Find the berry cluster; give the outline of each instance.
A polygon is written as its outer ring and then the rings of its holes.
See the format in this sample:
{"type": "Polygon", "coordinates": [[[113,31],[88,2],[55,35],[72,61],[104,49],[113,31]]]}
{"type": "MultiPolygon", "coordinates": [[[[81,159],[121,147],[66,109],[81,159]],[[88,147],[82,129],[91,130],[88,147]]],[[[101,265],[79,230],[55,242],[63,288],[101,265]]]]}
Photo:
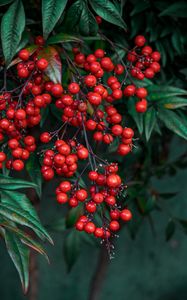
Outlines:
{"type": "MultiPolygon", "coordinates": [[[[58,139],[55,143],[53,149],[49,149],[45,151],[43,160],[43,164],[41,170],[43,177],[45,180],[49,180],[53,179],[55,173],[60,176],[68,177],[72,177],[76,171],[77,169],[77,165],[78,159],[83,160],[87,158],[88,158],[88,150],[82,145],[81,144],[77,145],[75,141],[71,141],[65,142],[64,140],[58,139]]],[[[48,134],[47,133],[43,133],[40,137],[41,141],[44,141],[44,135],[48,134]]],[[[46,143],[46,138],[45,141],[46,143]]]]}
{"type": "Polygon", "coordinates": [[[62,181],[56,190],[57,199],[58,203],[62,204],[67,203],[72,207],[77,207],[80,203],[84,203],[84,209],[86,214],[80,216],[75,225],[76,229],[80,231],[84,231],[89,234],[93,233],[97,237],[104,239],[107,239],[117,231],[120,229],[120,225],[119,220],[120,219],[126,222],[132,218],[131,212],[127,209],[120,210],[120,208],[117,202],[117,197],[122,195],[123,190],[127,187],[122,184],[121,177],[117,174],[118,168],[117,164],[112,163],[104,167],[100,168],[102,170],[92,171],[88,172],[88,179],[90,187],[89,190],[82,188],[78,187],[77,182],[71,185],[70,181],[62,181]],[[96,219],[94,223],[94,215],[103,210],[103,204],[108,210],[108,217],[104,212],[101,218],[101,222],[100,227],[96,219]]]}
{"type": "Polygon", "coordinates": [[[35,41],[34,52],[24,48],[19,52],[15,69],[16,87],[12,90],[7,90],[6,82],[0,97],[0,141],[2,145],[2,151],[0,151],[0,168],[4,167],[18,171],[24,169],[24,161],[28,159],[31,152],[35,152],[38,141],[32,134],[31,128],[38,125],[41,120],[41,112],[53,102],[61,115],[62,125],[53,132],[47,131],[40,134],[40,143],[45,144],[51,143],[38,153],[42,165],[41,172],[45,180],[51,180],[55,176],[67,178],[73,177],[78,168],[78,161],[82,161],[81,172],[72,183],[68,180],[62,181],[56,190],[57,202],[61,204],[68,202],[71,207],[83,206],[84,212],[77,221],[75,225],[77,230],[84,231],[106,240],[120,228],[120,220],[129,221],[132,216],[130,211],[126,208],[122,209],[118,197],[123,198],[123,192],[126,188],[118,174],[118,164],[110,163],[97,155],[98,147],[101,142],[109,146],[115,139],[118,143],[117,152],[121,155],[126,155],[133,150],[134,130],[124,124],[123,116],[117,109],[115,103],[123,102],[123,98],[135,96],[138,100],[136,104],[136,112],[143,113],[147,108],[147,90],[143,87],[134,84],[132,77],[137,79],[152,78],[160,69],[159,61],[161,56],[158,51],[153,52],[151,46],[145,46],[145,39],[142,35],[135,38],[135,47],[127,53],[126,64],[121,59],[117,64],[101,49],[96,49],[93,54],[85,55],[79,47],[72,47],[73,60],[63,48],[63,51],[71,77],[69,81],[62,84],[51,82],[47,76],[48,62],[46,58],[41,56],[41,50],[45,47],[43,38],[39,36],[35,41]],[[83,176],[87,182],[87,188],[81,187],[80,180],[83,176]],[[98,223],[98,215],[100,215],[100,223],[98,223]]]}

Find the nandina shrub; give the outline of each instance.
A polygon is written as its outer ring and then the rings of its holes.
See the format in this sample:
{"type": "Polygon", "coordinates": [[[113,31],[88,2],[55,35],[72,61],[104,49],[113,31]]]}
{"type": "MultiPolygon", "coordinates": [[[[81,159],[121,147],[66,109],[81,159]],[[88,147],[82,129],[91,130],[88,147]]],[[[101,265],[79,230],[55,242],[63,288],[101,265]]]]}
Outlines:
{"type": "MultiPolygon", "coordinates": [[[[131,167],[131,171],[127,175],[124,165],[136,151],[140,139],[148,142],[153,132],[159,132],[160,122],[184,138],[187,138],[187,126],[184,122],[184,114],[169,111],[186,105],[186,101],[182,96],[187,92],[178,88],[157,85],[152,81],[159,77],[162,55],[143,34],[138,34],[131,40],[126,32],[126,25],[118,8],[110,1],[76,1],[72,4],[65,1],[54,1],[48,0],[42,2],[42,21],[43,33],[38,25],[34,27],[25,24],[24,4],[18,0],[8,5],[11,1],[4,1],[5,6],[1,24],[1,35],[3,55],[1,62],[3,75],[0,99],[0,138],[1,200],[0,207],[1,231],[9,253],[17,268],[25,291],[28,287],[28,261],[29,257],[28,246],[46,255],[40,243],[36,239],[36,235],[42,240],[52,241],[47,231],[41,224],[34,207],[36,197],[40,198],[42,191],[41,181],[57,180],[56,190],[53,191],[60,210],[68,205],[73,216],[67,227],[72,227],[71,231],[77,230],[93,236],[106,246],[110,257],[113,257],[113,241],[121,226],[126,225],[138,211],[144,215],[153,209],[155,203],[143,202],[136,186],[135,198],[138,206],[129,205],[127,199],[129,178],[135,179],[137,162],[131,167]],[[128,45],[121,37],[121,43],[108,37],[106,28],[114,28],[119,35],[128,40],[128,45]],[[16,190],[22,188],[35,188],[34,198],[31,194],[26,195],[16,190]],[[100,46],[96,45],[95,40],[102,42],[100,46]],[[70,22],[74,24],[74,35],[72,28],[70,22]],[[26,268],[21,267],[20,259],[26,268]],[[66,16],[61,18],[63,11],[66,16]],[[113,23],[110,27],[107,22],[113,23]]],[[[34,24],[36,17],[28,3],[26,9],[30,8],[34,24]]],[[[152,192],[151,197],[157,195],[152,192]]],[[[37,10],[41,9],[38,5],[37,10]]]]}

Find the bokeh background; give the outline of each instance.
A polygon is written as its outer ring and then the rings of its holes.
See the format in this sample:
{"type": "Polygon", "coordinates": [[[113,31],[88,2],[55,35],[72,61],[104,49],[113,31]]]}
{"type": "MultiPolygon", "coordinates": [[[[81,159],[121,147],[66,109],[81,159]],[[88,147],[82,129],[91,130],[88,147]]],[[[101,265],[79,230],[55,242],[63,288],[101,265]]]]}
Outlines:
{"type": "MultiPolygon", "coordinates": [[[[162,194],[166,194],[161,204],[164,211],[155,210],[149,215],[145,215],[141,222],[135,219],[134,223],[137,227],[134,239],[127,228],[123,228],[114,243],[115,249],[115,258],[110,261],[105,248],[97,244],[85,240],[80,243],[80,254],[69,272],[63,249],[67,231],[56,232],[50,229],[51,235],[55,243],[54,247],[46,245],[46,250],[50,259],[50,266],[41,256],[34,256],[34,263],[31,280],[36,283],[37,300],[107,300],[123,300],[127,299],[136,300],[183,300],[187,299],[187,237],[179,225],[175,231],[170,228],[173,234],[167,242],[166,237],[171,234],[166,231],[167,225],[172,216],[182,219],[187,220],[187,171],[185,158],[187,154],[187,145],[186,141],[167,131],[162,136],[162,144],[167,137],[167,154],[164,158],[164,165],[170,168],[169,172],[163,171],[162,176],[151,176],[151,185],[162,194]]],[[[147,38],[162,54],[163,70],[156,83],[166,83],[186,89],[187,67],[186,63],[187,53],[187,37],[186,33],[187,13],[187,1],[150,1],[128,0],[126,1],[115,1],[124,3],[124,18],[129,29],[129,36],[133,38],[137,34],[144,34],[147,38]]],[[[20,282],[16,271],[4,247],[4,243],[0,240],[0,259],[1,263],[0,274],[0,300],[32,300],[31,294],[23,295],[20,282]]],[[[39,211],[43,224],[49,225],[63,215],[65,211],[55,204],[53,188],[50,184],[45,185],[39,211]]],[[[34,9],[41,1],[23,1],[27,7],[28,2],[32,4],[34,9]]],[[[109,32],[111,25],[107,25],[109,32]]]]}

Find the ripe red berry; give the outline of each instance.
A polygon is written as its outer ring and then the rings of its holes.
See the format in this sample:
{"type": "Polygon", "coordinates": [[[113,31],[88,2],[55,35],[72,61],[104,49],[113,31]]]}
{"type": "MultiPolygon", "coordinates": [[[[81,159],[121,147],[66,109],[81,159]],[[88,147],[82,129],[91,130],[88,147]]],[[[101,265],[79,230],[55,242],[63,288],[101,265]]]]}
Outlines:
{"type": "Polygon", "coordinates": [[[135,41],[134,41],[136,46],[140,47],[144,46],[144,45],[146,41],[145,37],[141,35],[137,35],[139,36],[136,36],[135,41]]]}
{"type": "Polygon", "coordinates": [[[113,174],[111,175],[109,175],[106,180],[106,182],[109,187],[113,187],[115,188],[120,186],[121,184],[121,177],[120,179],[119,175],[113,174]]]}
{"type": "Polygon", "coordinates": [[[76,193],[76,197],[79,201],[83,202],[81,201],[85,201],[88,195],[86,190],[82,189],[81,189],[77,191],[76,193]]]}
{"type": "Polygon", "coordinates": [[[51,135],[47,132],[43,132],[40,136],[40,141],[43,143],[48,143],[51,139],[51,135]]]}
{"type": "Polygon", "coordinates": [[[90,213],[94,213],[96,210],[96,204],[92,201],[88,201],[90,202],[86,203],[86,210],[90,213]]]}
{"type": "Polygon", "coordinates": [[[103,58],[105,54],[104,50],[100,49],[96,49],[94,53],[95,57],[99,58],[103,58]]]}
{"type": "Polygon", "coordinates": [[[94,202],[98,204],[102,203],[104,199],[103,195],[100,193],[96,193],[93,197],[94,202]]]}
{"type": "Polygon", "coordinates": [[[68,87],[68,91],[72,94],[76,94],[80,91],[80,87],[78,83],[74,82],[73,82],[69,84],[68,87]]]}
{"type": "Polygon", "coordinates": [[[111,127],[113,128],[111,129],[113,134],[116,136],[120,136],[122,134],[123,130],[122,126],[117,124],[111,127]]]}
{"type": "Polygon", "coordinates": [[[124,144],[120,144],[117,151],[120,155],[124,156],[128,154],[131,150],[131,147],[128,145],[124,144]]]}
{"type": "Polygon", "coordinates": [[[118,220],[120,216],[120,212],[116,209],[111,211],[110,212],[110,217],[114,220],[118,220]]]}
{"type": "Polygon", "coordinates": [[[88,222],[85,226],[84,228],[85,232],[90,233],[88,234],[94,233],[94,232],[96,228],[96,227],[93,222],[88,222]]]}
{"type": "Polygon", "coordinates": [[[131,211],[127,209],[123,209],[120,214],[120,218],[124,221],[128,221],[132,219],[132,215],[131,211]]]}
{"type": "Polygon", "coordinates": [[[16,159],[18,160],[14,160],[12,164],[13,169],[17,171],[21,171],[24,167],[24,164],[22,160],[16,159]]]}
{"type": "Polygon", "coordinates": [[[127,139],[131,139],[134,135],[134,131],[130,128],[124,128],[123,131],[122,136],[127,139]]]}
{"type": "Polygon", "coordinates": [[[0,161],[1,163],[5,161],[6,159],[6,154],[4,152],[0,152],[0,161]]]}
{"type": "Polygon", "coordinates": [[[23,49],[19,51],[18,55],[21,60],[26,61],[29,59],[30,54],[28,50],[27,49],[23,49]]]}
{"type": "Polygon", "coordinates": [[[96,16],[95,18],[98,25],[102,23],[102,18],[100,16],[96,16]]]}
{"type": "Polygon", "coordinates": [[[26,114],[25,110],[21,109],[18,109],[15,113],[15,118],[19,120],[24,120],[26,118],[26,114]]]}
{"type": "Polygon", "coordinates": [[[120,227],[119,222],[115,220],[114,220],[110,222],[109,227],[111,231],[118,231],[120,227]]]}
{"type": "Polygon", "coordinates": [[[84,147],[83,147],[79,149],[78,148],[77,154],[80,160],[81,159],[82,160],[83,159],[87,159],[89,155],[89,154],[88,150],[84,147]]]}
{"type": "Polygon", "coordinates": [[[57,196],[57,202],[61,204],[63,204],[67,202],[68,201],[68,197],[66,193],[60,192],[57,196]]]}
{"type": "Polygon", "coordinates": [[[48,61],[46,59],[43,58],[39,59],[36,63],[36,65],[39,70],[44,71],[48,66],[48,61]]]}
{"type": "Polygon", "coordinates": [[[123,92],[124,94],[124,96],[129,96],[127,97],[132,96],[135,94],[136,88],[134,85],[130,85],[126,86],[123,92]]]}
{"type": "Polygon", "coordinates": [[[137,102],[135,108],[136,106],[136,110],[138,113],[142,113],[146,112],[147,108],[147,100],[145,99],[143,99],[137,102]]]}
{"type": "Polygon", "coordinates": [[[95,181],[98,179],[98,173],[95,171],[90,171],[88,175],[88,176],[90,180],[95,181]]]}
{"type": "Polygon", "coordinates": [[[138,98],[143,99],[141,98],[146,98],[147,94],[147,90],[146,89],[142,87],[143,88],[137,88],[135,93],[138,98]]]}
{"type": "Polygon", "coordinates": [[[29,76],[29,72],[27,68],[23,67],[24,68],[20,68],[18,71],[18,77],[23,78],[27,78],[29,76]]]}
{"type": "Polygon", "coordinates": [[[85,84],[89,87],[91,87],[95,86],[97,81],[95,76],[93,75],[89,75],[85,76],[84,80],[85,84]]]}
{"type": "Polygon", "coordinates": [[[95,237],[100,238],[102,238],[104,235],[104,229],[102,228],[96,228],[94,233],[95,237]]]}
{"type": "Polygon", "coordinates": [[[51,92],[53,96],[58,97],[60,97],[61,96],[63,92],[63,88],[61,84],[54,84],[51,88],[51,92]]]}

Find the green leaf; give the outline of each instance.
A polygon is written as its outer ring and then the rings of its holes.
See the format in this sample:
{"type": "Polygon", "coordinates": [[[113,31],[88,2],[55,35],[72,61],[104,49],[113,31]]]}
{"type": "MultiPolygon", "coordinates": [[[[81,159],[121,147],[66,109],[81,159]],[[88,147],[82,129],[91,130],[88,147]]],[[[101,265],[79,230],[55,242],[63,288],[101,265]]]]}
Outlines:
{"type": "Polygon", "coordinates": [[[65,217],[61,217],[63,218],[60,218],[56,220],[56,219],[51,222],[51,224],[46,225],[46,228],[49,230],[57,232],[64,232],[66,230],[65,217]]]}
{"type": "Polygon", "coordinates": [[[47,39],[48,35],[51,33],[59,19],[64,10],[67,3],[67,0],[42,0],[42,14],[43,32],[44,38],[47,39]]]}
{"type": "Polygon", "coordinates": [[[162,109],[164,110],[159,110],[158,116],[159,118],[164,124],[167,128],[174,132],[178,135],[185,139],[187,139],[187,125],[183,118],[174,112],[166,109],[162,109]]]}
{"type": "Polygon", "coordinates": [[[171,5],[161,12],[159,16],[165,16],[169,15],[169,16],[185,18],[187,17],[187,2],[185,1],[178,1],[180,2],[176,2],[172,4],[171,5]]]}
{"type": "Polygon", "coordinates": [[[149,108],[151,109],[148,109],[144,115],[144,120],[145,136],[147,141],[149,140],[152,132],[154,128],[156,120],[156,112],[154,108],[149,108]]]}
{"type": "Polygon", "coordinates": [[[95,18],[91,12],[88,8],[88,7],[85,2],[82,1],[82,11],[81,13],[79,25],[80,33],[86,36],[93,35],[93,36],[97,34],[98,30],[98,25],[95,18]]]}
{"type": "Polygon", "coordinates": [[[127,27],[121,16],[119,12],[115,6],[111,1],[107,0],[90,0],[89,2],[93,9],[96,13],[98,15],[105,20],[120,27],[124,29],[128,28],[127,27]]]}
{"type": "Polygon", "coordinates": [[[148,8],[150,7],[150,3],[149,2],[141,1],[142,2],[137,3],[139,2],[136,2],[132,11],[130,14],[132,16],[133,16],[140,13],[144,11],[148,8]]]}
{"type": "Polygon", "coordinates": [[[171,86],[162,85],[164,86],[156,85],[152,85],[147,87],[148,91],[148,99],[151,101],[158,101],[169,98],[176,96],[182,96],[187,95],[187,91],[183,89],[171,86]]]}
{"type": "Polygon", "coordinates": [[[134,98],[133,100],[132,98],[128,100],[128,109],[129,113],[134,120],[138,128],[139,133],[142,134],[143,132],[144,125],[143,122],[143,114],[137,113],[136,109],[135,108],[135,103],[134,98]]]}
{"type": "Polygon", "coordinates": [[[173,235],[175,231],[176,225],[175,227],[175,222],[171,219],[170,219],[165,230],[165,235],[166,241],[170,240],[173,235]]]}
{"type": "Polygon", "coordinates": [[[9,223],[5,221],[0,221],[0,227],[7,229],[12,232],[21,239],[22,243],[23,243],[41,254],[45,256],[45,258],[49,261],[48,257],[45,252],[43,248],[40,243],[39,243],[31,238],[28,234],[21,230],[16,227],[16,226],[9,223]]]}
{"type": "Polygon", "coordinates": [[[185,139],[187,139],[187,125],[186,120],[185,120],[180,116],[175,113],[175,112],[165,109],[161,110],[159,110],[158,116],[161,121],[163,122],[166,127],[180,136],[185,139]]]}
{"type": "Polygon", "coordinates": [[[67,29],[71,29],[76,27],[76,26],[79,22],[81,16],[82,10],[82,5],[83,1],[79,0],[76,1],[76,2],[72,4],[70,8],[68,9],[65,19],[65,24],[67,29]]]}
{"type": "Polygon", "coordinates": [[[80,245],[81,247],[80,241],[80,237],[79,233],[75,230],[72,230],[66,238],[64,244],[64,255],[67,266],[68,271],[70,271],[75,263],[79,255],[80,251],[80,245]]]}
{"type": "Polygon", "coordinates": [[[25,246],[16,235],[11,232],[7,230],[5,230],[5,241],[8,252],[19,274],[23,288],[25,294],[26,293],[28,289],[29,279],[29,251],[28,247],[25,246]]]}
{"type": "Polygon", "coordinates": [[[39,52],[39,53],[38,57],[41,58],[41,57],[46,59],[48,62],[48,66],[46,70],[45,69],[45,73],[49,78],[49,79],[55,83],[61,83],[62,75],[62,66],[60,58],[58,52],[55,48],[51,46],[48,46],[39,52]]]}
{"type": "Polygon", "coordinates": [[[176,109],[182,107],[187,106],[187,98],[177,97],[172,97],[174,98],[170,97],[172,98],[161,99],[158,103],[159,106],[163,106],[164,108],[171,109],[176,109]]]}
{"type": "Polygon", "coordinates": [[[0,0],[0,6],[6,5],[14,1],[12,0],[0,0]]]}
{"type": "Polygon", "coordinates": [[[75,224],[78,219],[83,212],[83,210],[82,206],[78,206],[78,207],[71,209],[70,209],[66,218],[66,227],[68,228],[72,228],[75,224]]]}
{"type": "Polygon", "coordinates": [[[40,165],[38,157],[34,154],[35,153],[31,154],[26,164],[26,170],[28,171],[29,175],[32,180],[32,182],[36,184],[36,188],[35,189],[39,197],[40,198],[41,198],[42,190],[42,178],[40,165]]]}
{"type": "Polygon", "coordinates": [[[8,65],[11,61],[17,50],[20,42],[21,40],[22,33],[25,27],[25,17],[24,8],[22,3],[21,0],[16,0],[9,8],[2,18],[1,27],[1,34],[2,46],[6,64],[8,65]]]}
{"type": "Polygon", "coordinates": [[[83,41],[78,37],[68,34],[64,33],[63,34],[62,32],[58,34],[53,36],[48,39],[47,44],[55,44],[60,43],[75,42],[79,43],[83,41]]]}
{"type": "Polygon", "coordinates": [[[0,189],[3,190],[15,190],[25,188],[37,188],[37,185],[35,183],[27,181],[20,179],[18,179],[11,177],[0,174],[0,184],[1,182],[0,189]]]}
{"type": "Polygon", "coordinates": [[[49,242],[53,243],[52,239],[50,237],[37,218],[36,220],[34,216],[33,218],[33,215],[26,211],[21,208],[18,208],[16,205],[8,203],[2,203],[1,201],[0,206],[0,214],[3,218],[21,225],[24,226],[31,228],[37,235],[39,237],[44,240],[44,239],[48,239],[49,242]]]}

